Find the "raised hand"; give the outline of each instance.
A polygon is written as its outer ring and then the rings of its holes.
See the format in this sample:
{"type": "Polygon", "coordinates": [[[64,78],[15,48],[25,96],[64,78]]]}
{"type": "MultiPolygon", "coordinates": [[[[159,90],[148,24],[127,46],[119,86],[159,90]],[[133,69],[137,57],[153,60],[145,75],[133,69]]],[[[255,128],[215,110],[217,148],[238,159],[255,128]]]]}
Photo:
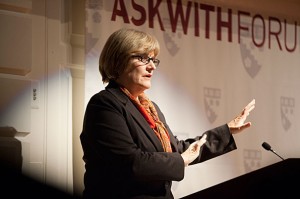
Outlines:
{"type": "Polygon", "coordinates": [[[245,121],[250,113],[255,107],[255,99],[253,99],[250,103],[246,105],[244,109],[243,109],[241,113],[228,123],[227,124],[230,130],[231,134],[235,134],[239,133],[245,129],[251,126],[251,122],[246,122],[245,124],[245,121]]]}

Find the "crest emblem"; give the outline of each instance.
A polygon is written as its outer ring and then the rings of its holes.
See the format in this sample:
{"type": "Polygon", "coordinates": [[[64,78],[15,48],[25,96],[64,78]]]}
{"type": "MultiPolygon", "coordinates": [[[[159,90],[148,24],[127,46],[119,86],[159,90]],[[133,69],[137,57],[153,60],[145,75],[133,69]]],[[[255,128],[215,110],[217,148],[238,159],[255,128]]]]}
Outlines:
{"type": "Polygon", "coordinates": [[[243,153],[244,163],[244,167],[246,172],[250,172],[259,169],[261,166],[262,154],[260,150],[258,150],[244,149],[243,153]]]}
{"type": "Polygon", "coordinates": [[[170,20],[166,18],[163,20],[166,28],[166,31],[163,32],[163,37],[164,43],[167,49],[171,56],[175,56],[178,52],[180,50],[179,45],[177,42],[181,39],[183,32],[182,34],[182,29],[180,29],[180,28],[176,30],[178,32],[172,32],[171,27],[170,20]]]}
{"type": "MultiPolygon", "coordinates": [[[[262,41],[264,40],[263,31],[262,27],[261,27],[257,25],[253,26],[254,29],[252,37],[251,37],[249,34],[249,31],[241,31],[240,49],[242,61],[245,69],[248,74],[251,78],[253,78],[257,75],[260,70],[262,66],[259,61],[263,58],[262,52],[264,51],[264,48],[255,46],[252,40],[252,38],[253,37],[255,37],[254,39],[258,41],[262,41]]],[[[251,27],[251,24],[247,24],[248,26],[246,27],[251,27]]]]}
{"type": "Polygon", "coordinates": [[[205,87],[204,90],[204,103],[206,115],[210,123],[213,123],[216,119],[218,115],[219,110],[218,110],[220,106],[221,90],[216,88],[209,88],[205,87]]]}
{"type": "Polygon", "coordinates": [[[282,125],[285,131],[289,130],[292,124],[291,119],[294,113],[295,103],[295,99],[290,97],[284,97],[282,96],[280,100],[280,105],[281,119],[282,125]]]}

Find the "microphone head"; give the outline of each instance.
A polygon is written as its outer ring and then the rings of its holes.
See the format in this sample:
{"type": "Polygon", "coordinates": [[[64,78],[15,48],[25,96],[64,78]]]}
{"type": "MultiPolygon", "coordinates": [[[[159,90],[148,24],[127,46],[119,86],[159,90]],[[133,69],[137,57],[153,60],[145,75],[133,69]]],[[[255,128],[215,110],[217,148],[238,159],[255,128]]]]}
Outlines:
{"type": "Polygon", "coordinates": [[[271,147],[268,143],[264,142],[263,141],[262,146],[265,150],[271,150],[271,147]]]}

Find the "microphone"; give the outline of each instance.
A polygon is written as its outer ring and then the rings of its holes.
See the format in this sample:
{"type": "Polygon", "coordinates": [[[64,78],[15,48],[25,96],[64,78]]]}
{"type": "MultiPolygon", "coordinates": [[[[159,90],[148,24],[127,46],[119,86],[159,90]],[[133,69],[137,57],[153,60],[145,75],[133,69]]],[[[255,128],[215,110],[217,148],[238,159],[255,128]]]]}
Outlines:
{"type": "Polygon", "coordinates": [[[267,142],[263,142],[262,145],[262,146],[265,150],[273,152],[273,153],[283,160],[285,159],[283,158],[275,152],[267,142]]]}

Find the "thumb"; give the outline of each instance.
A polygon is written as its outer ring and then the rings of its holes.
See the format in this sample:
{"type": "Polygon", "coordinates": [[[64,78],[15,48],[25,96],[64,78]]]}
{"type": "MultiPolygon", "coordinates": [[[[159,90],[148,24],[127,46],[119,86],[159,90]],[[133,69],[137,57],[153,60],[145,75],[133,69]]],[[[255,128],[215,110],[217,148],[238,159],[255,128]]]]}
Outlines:
{"type": "Polygon", "coordinates": [[[207,135],[205,133],[199,141],[198,140],[198,145],[201,146],[206,142],[207,135]]]}

